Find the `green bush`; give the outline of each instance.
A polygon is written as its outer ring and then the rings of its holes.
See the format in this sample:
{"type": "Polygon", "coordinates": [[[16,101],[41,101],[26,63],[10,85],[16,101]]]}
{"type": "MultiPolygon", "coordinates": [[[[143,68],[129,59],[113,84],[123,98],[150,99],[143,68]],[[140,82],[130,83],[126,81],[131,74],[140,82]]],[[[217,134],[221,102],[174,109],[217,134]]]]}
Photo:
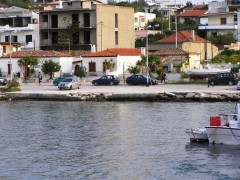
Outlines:
{"type": "Polygon", "coordinates": [[[182,79],[189,78],[189,75],[187,73],[183,72],[181,72],[181,77],[182,79]]]}
{"type": "Polygon", "coordinates": [[[182,80],[174,82],[168,82],[165,84],[207,84],[207,81],[205,80],[201,80],[198,79],[194,80],[184,81],[182,80]]]}
{"type": "Polygon", "coordinates": [[[234,73],[238,73],[240,68],[240,67],[233,67],[232,69],[231,67],[231,72],[234,73]]]}
{"type": "Polygon", "coordinates": [[[20,85],[18,81],[14,79],[13,80],[8,82],[7,85],[7,87],[2,89],[2,92],[10,92],[21,91],[21,89],[19,87],[20,85]]]}

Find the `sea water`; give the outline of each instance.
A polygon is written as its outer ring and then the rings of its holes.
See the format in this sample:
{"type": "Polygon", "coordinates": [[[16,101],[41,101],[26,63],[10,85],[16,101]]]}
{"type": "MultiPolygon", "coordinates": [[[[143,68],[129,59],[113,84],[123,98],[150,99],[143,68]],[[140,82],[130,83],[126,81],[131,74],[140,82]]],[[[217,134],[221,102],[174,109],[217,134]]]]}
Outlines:
{"type": "Polygon", "coordinates": [[[240,146],[233,146],[191,143],[184,130],[188,128],[202,128],[209,124],[209,117],[223,113],[234,112],[235,104],[230,102],[212,103],[169,103],[147,102],[72,102],[50,101],[1,101],[0,107],[0,179],[51,179],[132,179],[148,179],[152,180],[157,179],[203,179],[207,180],[224,179],[240,179],[240,146]]]}

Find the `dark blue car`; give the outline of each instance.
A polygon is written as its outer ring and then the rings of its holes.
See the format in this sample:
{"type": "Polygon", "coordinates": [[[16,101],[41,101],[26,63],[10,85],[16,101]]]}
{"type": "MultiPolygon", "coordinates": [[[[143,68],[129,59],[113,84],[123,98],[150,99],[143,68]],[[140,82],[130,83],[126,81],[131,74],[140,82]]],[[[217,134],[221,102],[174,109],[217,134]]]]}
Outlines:
{"type": "Polygon", "coordinates": [[[113,75],[105,75],[103,76],[98,79],[93,80],[92,83],[92,84],[97,85],[118,85],[120,82],[119,78],[117,76],[113,75]]]}
{"type": "MultiPolygon", "coordinates": [[[[131,76],[126,79],[126,83],[129,85],[147,85],[147,76],[143,75],[133,75],[131,76]]],[[[154,85],[158,84],[158,80],[153,78],[148,77],[148,85],[154,85]]]]}

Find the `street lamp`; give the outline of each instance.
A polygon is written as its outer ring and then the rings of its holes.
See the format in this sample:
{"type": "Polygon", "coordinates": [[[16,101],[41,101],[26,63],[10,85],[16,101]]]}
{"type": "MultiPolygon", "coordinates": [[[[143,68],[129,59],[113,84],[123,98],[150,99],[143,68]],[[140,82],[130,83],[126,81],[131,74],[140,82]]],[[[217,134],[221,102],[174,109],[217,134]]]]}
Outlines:
{"type": "Polygon", "coordinates": [[[146,85],[148,88],[149,84],[148,81],[149,83],[148,72],[149,72],[148,67],[148,27],[149,27],[151,26],[147,26],[146,29],[146,71],[147,81],[147,85],[146,85]]]}
{"type": "Polygon", "coordinates": [[[11,43],[12,39],[11,41],[12,32],[9,33],[10,35],[9,39],[10,43],[10,81],[12,81],[12,47],[11,43]]]}
{"type": "Polygon", "coordinates": [[[125,64],[128,65],[128,63],[126,62],[120,62],[119,65],[119,67],[122,63],[123,65],[123,80],[125,85],[125,73],[124,68],[125,70],[124,66],[125,64]]]}

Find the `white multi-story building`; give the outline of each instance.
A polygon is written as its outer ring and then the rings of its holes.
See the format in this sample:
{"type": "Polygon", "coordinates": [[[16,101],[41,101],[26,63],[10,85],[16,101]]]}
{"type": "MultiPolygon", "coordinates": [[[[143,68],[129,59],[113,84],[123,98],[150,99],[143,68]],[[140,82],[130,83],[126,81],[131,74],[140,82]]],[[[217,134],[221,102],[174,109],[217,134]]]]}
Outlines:
{"type": "Polygon", "coordinates": [[[209,2],[208,7],[208,12],[206,15],[202,15],[208,18],[208,24],[204,25],[200,25],[199,28],[201,30],[206,30],[207,32],[207,36],[209,37],[212,35],[218,35],[222,34],[233,33],[235,37],[239,42],[240,40],[240,35],[239,37],[240,29],[240,28],[238,24],[240,23],[240,16],[238,12],[240,9],[240,1],[228,0],[220,2],[212,1],[214,2],[209,2]]]}
{"type": "Polygon", "coordinates": [[[156,14],[152,13],[151,13],[138,12],[134,13],[134,29],[137,30],[142,30],[146,29],[146,26],[148,22],[152,21],[156,18],[156,14]]]}
{"type": "Polygon", "coordinates": [[[30,10],[13,6],[9,8],[2,8],[0,12],[0,41],[2,52],[0,56],[9,52],[6,50],[10,48],[5,46],[10,46],[10,39],[12,44],[17,43],[18,43],[22,51],[23,50],[39,50],[39,15],[36,13],[30,10]]]}

